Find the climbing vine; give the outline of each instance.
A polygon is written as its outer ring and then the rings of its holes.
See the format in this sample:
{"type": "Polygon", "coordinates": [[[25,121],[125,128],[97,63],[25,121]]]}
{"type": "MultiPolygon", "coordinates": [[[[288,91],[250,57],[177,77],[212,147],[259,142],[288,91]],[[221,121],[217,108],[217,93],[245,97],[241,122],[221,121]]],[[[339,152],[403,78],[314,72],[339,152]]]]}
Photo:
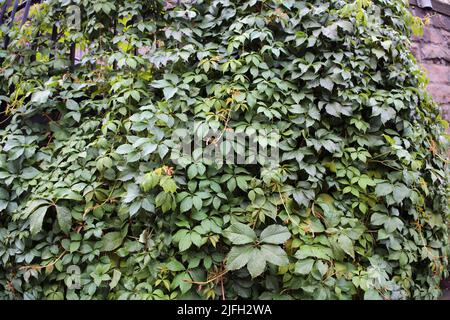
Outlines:
{"type": "Polygon", "coordinates": [[[439,280],[447,275],[448,235],[447,231],[449,178],[445,127],[438,107],[426,91],[427,79],[409,50],[411,32],[421,33],[422,22],[409,13],[406,1],[382,0],[311,0],[183,0],[179,1],[95,0],[48,0],[31,8],[29,22],[1,25],[0,38],[11,41],[0,53],[0,99],[2,110],[0,137],[0,299],[249,299],[434,299],[440,295],[439,280]],[[240,164],[202,161],[198,154],[180,155],[175,132],[197,132],[188,126],[193,123],[215,128],[221,133],[205,143],[220,146],[223,153],[240,152],[242,145],[224,139],[229,133],[277,132],[277,136],[259,136],[259,144],[279,148],[279,163],[267,163],[256,157],[253,162],[240,164]],[[76,27],[68,22],[68,7],[77,6],[82,22],[76,27]]]}

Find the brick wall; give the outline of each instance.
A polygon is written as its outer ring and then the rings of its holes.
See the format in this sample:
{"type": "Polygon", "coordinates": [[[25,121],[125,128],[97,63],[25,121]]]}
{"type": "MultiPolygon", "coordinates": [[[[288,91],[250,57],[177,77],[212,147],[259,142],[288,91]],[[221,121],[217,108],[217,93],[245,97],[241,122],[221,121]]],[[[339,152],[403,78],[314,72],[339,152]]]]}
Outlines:
{"type": "Polygon", "coordinates": [[[426,26],[422,37],[414,37],[413,42],[412,49],[419,63],[426,69],[430,82],[428,89],[436,101],[441,105],[445,119],[450,120],[450,5],[448,0],[433,1],[433,8],[439,7],[439,11],[435,10],[425,10],[418,7],[412,3],[411,8],[414,14],[421,17],[430,16],[430,24],[426,26]]]}

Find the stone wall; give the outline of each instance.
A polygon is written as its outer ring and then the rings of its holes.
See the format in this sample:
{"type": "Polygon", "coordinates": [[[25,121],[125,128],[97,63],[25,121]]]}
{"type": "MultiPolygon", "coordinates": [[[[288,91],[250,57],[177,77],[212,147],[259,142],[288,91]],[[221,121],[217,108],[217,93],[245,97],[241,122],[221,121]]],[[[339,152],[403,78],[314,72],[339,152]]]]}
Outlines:
{"type": "Polygon", "coordinates": [[[414,37],[413,42],[412,49],[419,63],[426,69],[430,82],[428,89],[436,101],[441,105],[445,119],[450,120],[450,0],[432,0],[433,10],[428,10],[419,8],[416,1],[411,1],[411,9],[416,16],[422,17],[429,16],[430,23],[425,27],[423,37],[414,37]]]}

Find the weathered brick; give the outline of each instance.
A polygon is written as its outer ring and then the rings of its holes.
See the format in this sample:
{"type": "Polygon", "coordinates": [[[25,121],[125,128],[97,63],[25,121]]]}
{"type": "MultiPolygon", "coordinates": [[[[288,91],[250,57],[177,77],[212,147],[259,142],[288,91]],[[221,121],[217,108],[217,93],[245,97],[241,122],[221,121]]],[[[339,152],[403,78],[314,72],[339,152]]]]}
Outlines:
{"type": "Polygon", "coordinates": [[[450,62],[450,50],[446,46],[431,44],[424,44],[421,49],[422,59],[427,60],[445,60],[446,62],[450,62]]]}
{"type": "Polygon", "coordinates": [[[414,6],[410,8],[412,9],[411,10],[414,15],[422,18],[427,14],[427,11],[424,10],[418,7],[414,6]]]}
{"type": "Polygon", "coordinates": [[[431,83],[433,84],[429,84],[427,89],[436,101],[437,102],[443,105],[446,104],[450,104],[450,85],[440,84],[435,84],[431,83]]]}
{"type": "Polygon", "coordinates": [[[450,45],[450,28],[449,30],[441,29],[441,32],[445,40],[447,46],[449,47],[450,45]]]}
{"type": "Polygon", "coordinates": [[[448,105],[441,105],[442,110],[442,114],[443,114],[445,119],[449,121],[450,121],[450,104],[446,104],[448,105]]]}
{"type": "Polygon", "coordinates": [[[446,41],[444,34],[444,29],[440,29],[432,27],[428,26],[430,27],[425,27],[423,36],[422,38],[424,42],[431,43],[439,45],[443,45],[446,41]]]}
{"type": "Polygon", "coordinates": [[[434,26],[435,27],[444,29],[449,30],[450,28],[450,17],[448,17],[442,14],[433,14],[430,19],[430,24],[434,26]]]}
{"type": "MultiPolygon", "coordinates": [[[[441,84],[445,84],[450,85],[450,66],[439,64],[422,63],[422,65],[426,70],[431,83],[441,84]]],[[[450,91],[450,86],[449,89],[450,91]]]]}
{"type": "Polygon", "coordinates": [[[412,42],[411,45],[411,51],[415,57],[418,61],[421,61],[422,58],[421,57],[420,43],[416,42],[412,42]]]}

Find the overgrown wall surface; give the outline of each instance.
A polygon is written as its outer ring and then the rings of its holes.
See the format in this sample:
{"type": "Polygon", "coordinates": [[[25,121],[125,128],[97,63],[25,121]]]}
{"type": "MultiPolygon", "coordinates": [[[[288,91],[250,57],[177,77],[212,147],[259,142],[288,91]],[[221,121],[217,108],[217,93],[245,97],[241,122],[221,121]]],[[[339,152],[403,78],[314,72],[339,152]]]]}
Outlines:
{"type": "Polygon", "coordinates": [[[412,1],[411,9],[416,16],[423,17],[429,16],[429,24],[425,27],[423,37],[415,37],[412,49],[419,63],[425,68],[430,79],[430,83],[428,89],[438,103],[442,106],[445,119],[450,121],[450,1],[446,0],[433,1],[433,7],[437,10],[425,10],[414,5],[415,1],[412,1]]]}
{"type": "Polygon", "coordinates": [[[427,80],[409,50],[411,31],[420,32],[422,20],[413,18],[405,1],[391,0],[302,0],[196,0],[170,1],[153,8],[133,0],[85,1],[79,35],[60,22],[66,15],[58,0],[47,0],[24,27],[0,32],[11,39],[9,48],[1,50],[0,101],[8,107],[9,123],[0,130],[0,299],[434,299],[441,296],[440,279],[448,275],[448,173],[442,136],[444,122],[425,87],[427,80]],[[277,147],[280,153],[274,164],[237,142],[230,143],[222,137],[242,133],[255,137],[251,145],[277,147]],[[224,163],[223,157],[236,152],[252,156],[251,163],[224,163]],[[89,47],[80,64],[74,67],[73,51],[84,44],[89,47]],[[204,145],[220,146],[218,161],[212,161],[204,145]],[[81,285],[73,286],[72,267],[78,267],[81,285]],[[35,50],[29,44],[28,38],[40,38],[35,50]],[[182,144],[197,147],[185,155],[182,144]],[[36,125],[35,117],[48,119],[36,125]],[[190,130],[191,121],[201,130],[190,130]],[[267,137],[274,130],[278,137],[267,137]]]}

